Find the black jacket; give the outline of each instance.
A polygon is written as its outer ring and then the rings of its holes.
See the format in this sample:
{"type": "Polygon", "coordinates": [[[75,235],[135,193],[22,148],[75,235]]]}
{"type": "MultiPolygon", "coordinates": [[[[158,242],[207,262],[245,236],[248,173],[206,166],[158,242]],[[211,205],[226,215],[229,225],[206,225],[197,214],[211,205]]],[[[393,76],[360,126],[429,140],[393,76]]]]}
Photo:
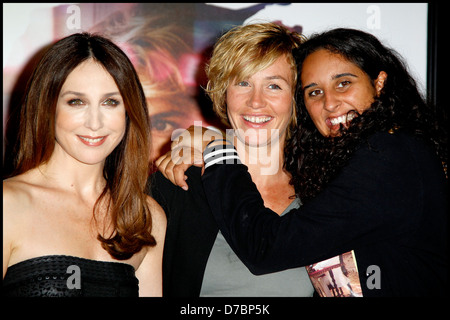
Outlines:
{"type": "Polygon", "coordinates": [[[316,198],[281,217],[265,207],[261,198],[247,171],[247,166],[240,164],[214,164],[207,168],[202,178],[206,195],[223,235],[236,253],[253,273],[262,274],[315,263],[354,249],[363,296],[403,296],[446,295],[448,264],[446,252],[447,248],[447,216],[448,212],[447,187],[441,164],[430,149],[419,140],[401,133],[378,133],[371,137],[368,143],[361,146],[340,173],[316,198]],[[381,288],[371,288],[367,285],[373,270],[370,266],[378,266],[381,278],[381,288]]]}
{"type": "Polygon", "coordinates": [[[151,176],[149,180],[150,193],[153,197],[162,207],[166,213],[168,222],[165,240],[163,262],[163,297],[199,297],[207,261],[218,232],[218,228],[207,202],[202,186],[201,177],[201,168],[192,166],[187,171],[189,190],[185,191],[174,185],[158,171],[151,176]]]}

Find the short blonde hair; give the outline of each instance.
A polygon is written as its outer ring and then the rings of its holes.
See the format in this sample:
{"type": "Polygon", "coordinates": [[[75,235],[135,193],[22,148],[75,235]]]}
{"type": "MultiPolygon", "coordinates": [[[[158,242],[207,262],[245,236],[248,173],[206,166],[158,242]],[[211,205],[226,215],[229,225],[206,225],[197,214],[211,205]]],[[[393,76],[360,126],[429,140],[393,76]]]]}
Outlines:
{"type": "Polygon", "coordinates": [[[285,55],[292,68],[293,78],[293,92],[295,92],[297,77],[297,68],[292,52],[296,48],[304,41],[304,37],[300,34],[274,23],[258,23],[248,25],[236,26],[221,36],[214,46],[212,56],[209,62],[206,66],[206,74],[208,78],[208,82],[205,90],[213,102],[213,109],[223,122],[229,125],[226,107],[226,91],[231,81],[235,78],[247,78],[258,72],[267,68],[277,59],[281,56],[285,55]]]}

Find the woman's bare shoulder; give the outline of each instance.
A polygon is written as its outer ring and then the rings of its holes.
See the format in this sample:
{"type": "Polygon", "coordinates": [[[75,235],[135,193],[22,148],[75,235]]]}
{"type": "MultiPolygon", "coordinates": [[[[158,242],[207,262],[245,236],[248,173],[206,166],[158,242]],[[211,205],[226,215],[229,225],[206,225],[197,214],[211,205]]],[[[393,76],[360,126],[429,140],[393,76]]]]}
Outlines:
{"type": "Polygon", "coordinates": [[[163,209],[155,199],[150,196],[147,196],[147,202],[151,211],[152,211],[152,214],[158,215],[162,215],[165,219],[165,213],[163,209]]]}
{"type": "Polygon", "coordinates": [[[23,208],[24,209],[28,207],[31,204],[33,195],[33,186],[25,180],[20,176],[9,178],[10,179],[3,180],[3,213],[6,214],[10,212],[24,212],[23,208]]]}
{"type": "Polygon", "coordinates": [[[157,201],[150,196],[147,196],[147,202],[149,206],[152,215],[153,225],[153,230],[160,234],[165,234],[165,231],[167,223],[166,215],[163,209],[158,203],[157,201]]]}
{"type": "MultiPolygon", "coordinates": [[[[8,265],[11,261],[10,259],[11,255],[20,243],[23,236],[27,234],[29,230],[33,227],[33,220],[31,215],[33,211],[33,195],[32,187],[24,180],[19,177],[14,177],[3,181],[3,208],[2,212],[3,228],[3,249],[4,251],[3,258],[7,260],[6,265],[8,265]]],[[[5,263],[3,272],[5,272],[5,263]]]]}

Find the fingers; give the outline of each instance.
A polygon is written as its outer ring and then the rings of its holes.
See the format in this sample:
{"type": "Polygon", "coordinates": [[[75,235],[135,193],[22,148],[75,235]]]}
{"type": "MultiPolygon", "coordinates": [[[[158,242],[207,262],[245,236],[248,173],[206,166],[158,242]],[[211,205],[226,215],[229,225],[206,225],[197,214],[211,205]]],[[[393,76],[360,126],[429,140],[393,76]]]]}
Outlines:
{"type": "Polygon", "coordinates": [[[170,158],[171,151],[170,151],[165,154],[159,157],[154,163],[156,166],[156,167],[160,168],[158,167],[162,164],[161,163],[167,158],[168,154],[170,158]]]}
{"type": "Polygon", "coordinates": [[[187,177],[185,173],[188,168],[193,165],[201,167],[203,166],[203,158],[201,153],[196,150],[192,148],[176,148],[173,150],[168,152],[156,160],[155,164],[160,172],[169,180],[174,184],[186,190],[189,188],[186,182],[187,177]]]}
{"type": "Polygon", "coordinates": [[[185,130],[176,138],[171,142],[171,150],[156,160],[155,164],[160,172],[169,180],[174,184],[179,186],[186,190],[189,188],[186,182],[187,177],[185,173],[188,168],[193,165],[200,167],[202,167],[202,173],[203,175],[204,166],[202,153],[208,143],[213,140],[223,138],[223,133],[218,129],[213,130],[199,126],[191,126],[185,130]]]}
{"type": "Polygon", "coordinates": [[[175,166],[180,164],[181,157],[179,152],[168,151],[167,153],[156,160],[155,164],[160,172],[170,181],[174,184],[179,186],[184,189],[188,186],[185,182],[186,177],[184,173],[190,165],[188,165],[181,173],[179,169],[176,170],[178,171],[174,171],[175,166]],[[181,174],[181,179],[179,176],[181,174]],[[177,176],[174,175],[177,174],[177,176]]]}
{"type": "Polygon", "coordinates": [[[188,184],[186,183],[187,177],[184,172],[193,164],[179,163],[181,164],[174,165],[169,174],[172,175],[174,184],[180,186],[183,190],[187,191],[188,189],[188,184]]]}

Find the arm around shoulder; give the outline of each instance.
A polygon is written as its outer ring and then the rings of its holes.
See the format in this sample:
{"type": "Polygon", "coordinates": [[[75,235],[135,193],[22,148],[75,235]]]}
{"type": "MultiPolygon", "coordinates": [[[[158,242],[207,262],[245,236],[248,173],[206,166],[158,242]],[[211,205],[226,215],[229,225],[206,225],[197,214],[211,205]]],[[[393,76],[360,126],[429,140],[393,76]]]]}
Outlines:
{"type": "MultiPolygon", "coordinates": [[[[377,135],[367,144],[363,144],[337,176],[329,182],[322,192],[299,209],[294,209],[280,217],[266,207],[244,164],[228,164],[222,151],[219,159],[213,159],[202,177],[205,193],[218,225],[227,241],[246,266],[255,274],[262,274],[310,264],[348,251],[365,243],[372,243],[397,236],[403,231],[413,228],[412,213],[421,214],[416,208],[421,207],[421,183],[417,171],[418,167],[409,159],[414,158],[414,152],[410,152],[401,139],[384,135],[377,135]]],[[[220,156],[214,152],[211,158],[220,156]]]]}

